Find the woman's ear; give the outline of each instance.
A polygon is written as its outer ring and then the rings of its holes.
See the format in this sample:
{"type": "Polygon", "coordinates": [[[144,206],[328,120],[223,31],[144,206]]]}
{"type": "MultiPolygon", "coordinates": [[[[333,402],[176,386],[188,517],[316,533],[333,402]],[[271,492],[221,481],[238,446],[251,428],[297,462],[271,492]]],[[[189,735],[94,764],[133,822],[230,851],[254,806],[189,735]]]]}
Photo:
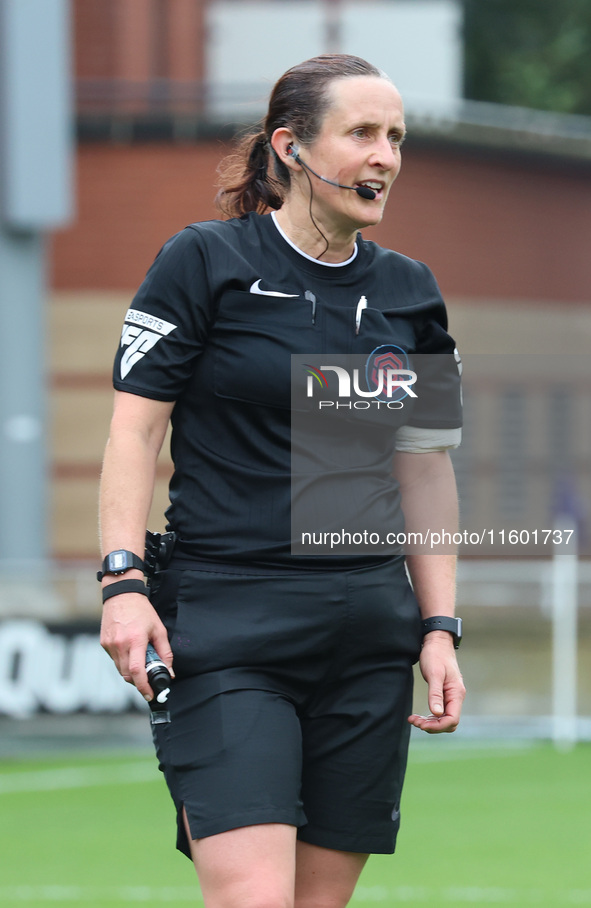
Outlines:
{"type": "Polygon", "coordinates": [[[271,137],[270,143],[278,159],[286,166],[292,169],[300,169],[297,160],[299,149],[297,141],[291,130],[285,127],[280,127],[274,131],[271,137]]]}

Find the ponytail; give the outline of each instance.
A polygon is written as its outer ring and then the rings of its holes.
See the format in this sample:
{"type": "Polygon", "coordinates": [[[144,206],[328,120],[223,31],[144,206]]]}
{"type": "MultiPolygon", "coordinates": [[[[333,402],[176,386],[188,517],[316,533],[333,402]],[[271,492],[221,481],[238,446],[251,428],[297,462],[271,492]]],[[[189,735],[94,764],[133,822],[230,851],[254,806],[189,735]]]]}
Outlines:
{"type": "Polygon", "coordinates": [[[279,209],[283,202],[283,195],[280,184],[269,172],[269,157],[271,148],[264,131],[254,134],[250,134],[242,138],[235,152],[223,160],[218,170],[220,174],[220,188],[216,197],[216,205],[226,216],[241,216],[252,211],[263,214],[268,208],[279,209]]]}

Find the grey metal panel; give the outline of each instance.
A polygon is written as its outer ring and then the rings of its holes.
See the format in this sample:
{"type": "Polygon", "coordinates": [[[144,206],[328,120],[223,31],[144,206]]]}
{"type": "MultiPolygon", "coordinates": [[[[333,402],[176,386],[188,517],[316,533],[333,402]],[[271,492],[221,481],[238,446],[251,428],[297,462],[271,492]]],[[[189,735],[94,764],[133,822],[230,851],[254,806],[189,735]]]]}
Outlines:
{"type": "Polygon", "coordinates": [[[46,417],[45,314],[44,287],[46,280],[46,259],[44,238],[40,233],[7,231],[0,226],[0,316],[2,327],[0,335],[0,501],[0,575],[8,562],[20,566],[19,573],[30,577],[45,559],[48,547],[46,417]]]}
{"type": "Polygon", "coordinates": [[[6,226],[18,230],[41,230],[64,225],[72,216],[73,200],[72,181],[73,159],[72,149],[73,139],[70,64],[70,0],[0,0],[0,175],[1,179],[0,212],[6,226]]]}

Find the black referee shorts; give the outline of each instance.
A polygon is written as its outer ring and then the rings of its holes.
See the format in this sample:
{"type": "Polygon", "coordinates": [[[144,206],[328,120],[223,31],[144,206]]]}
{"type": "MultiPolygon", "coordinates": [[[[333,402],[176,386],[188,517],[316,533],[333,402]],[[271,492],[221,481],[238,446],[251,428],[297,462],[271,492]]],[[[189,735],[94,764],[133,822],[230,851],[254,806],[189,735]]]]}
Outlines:
{"type": "Polygon", "coordinates": [[[405,574],[403,559],[347,571],[259,574],[255,575],[203,570],[167,570],[152,600],[170,633],[176,677],[169,700],[171,723],[153,726],[157,754],[177,810],[179,850],[191,856],[181,814],[184,806],[193,839],[201,838],[242,826],[275,822],[298,826],[298,838],[323,847],[354,852],[393,853],[400,820],[400,799],[407,758],[412,692],[412,665],[419,656],[421,638],[418,606],[405,574]]]}

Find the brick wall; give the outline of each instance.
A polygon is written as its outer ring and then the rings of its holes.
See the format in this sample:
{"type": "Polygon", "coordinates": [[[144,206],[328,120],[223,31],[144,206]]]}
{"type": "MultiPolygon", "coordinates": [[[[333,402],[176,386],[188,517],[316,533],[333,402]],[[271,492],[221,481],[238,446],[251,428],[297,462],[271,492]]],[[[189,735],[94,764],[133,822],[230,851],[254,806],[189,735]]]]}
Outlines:
{"type": "MultiPolygon", "coordinates": [[[[513,160],[493,160],[448,150],[405,147],[403,168],[382,225],[366,235],[431,265],[450,304],[452,332],[465,352],[586,352],[591,344],[591,259],[587,253],[591,245],[591,182],[586,171],[513,160]]],[[[82,145],[78,154],[78,219],[70,228],[55,235],[52,244],[51,365],[53,553],[59,558],[95,558],[97,484],[112,400],[110,369],[123,315],[136,288],[164,240],[189,222],[217,216],[213,203],[216,167],[224,149],[220,142],[180,145],[82,145]]],[[[151,528],[161,529],[170,464],[166,452],[162,457],[151,528]]]]}
{"type": "MultiPolygon", "coordinates": [[[[454,151],[410,147],[404,152],[402,172],[393,189],[382,225],[365,235],[411,256],[429,262],[447,295],[578,302],[589,300],[591,283],[591,217],[591,182],[588,169],[506,159],[497,161],[454,151]]],[[[165,239],[191,221],[217,217],[214,205],[216,166],[227,148],[220,141],[197,144],[81,145],[78,155],[78,219],[71,228],[53,237],[53,284],[56,289],[134,289],[165,239]]]]}

